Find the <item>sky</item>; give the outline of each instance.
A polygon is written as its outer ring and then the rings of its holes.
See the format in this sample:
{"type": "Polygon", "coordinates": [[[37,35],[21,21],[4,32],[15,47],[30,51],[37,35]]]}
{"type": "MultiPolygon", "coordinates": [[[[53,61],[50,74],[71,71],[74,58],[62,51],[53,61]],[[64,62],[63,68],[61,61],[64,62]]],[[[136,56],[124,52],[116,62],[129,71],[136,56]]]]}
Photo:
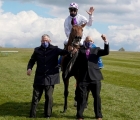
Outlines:
{"type": "Polygon", "coordinates": [[[66,37],[64,30],[64,21],[69,14],[68,8],[70,3],[74,2],[78,3],[79,7],[78,14],[84,15],[87,19],[90,16],[86,12],[87,9],[87,12],[92,5],[95,9],[93,16],[94,16],[93,25],[90,27],[86,26],[84,29],[84,34],[92,36],[95,44],[103,49],[104,44],[102,39],[100,35],[105,34],[109,42],[111,50],[118,50],[122,47],[127,51],[140,51],[140,8],[140,0],[74,0],[76,1],[66,0],[0,0],[0,46],[3,47],[31,48],[40,46],[40,42],[42,34],[46,34],[50,35],[53,45],[57,45],[58,47],[63,48],[63,42],[65,41],[66,37]]]}

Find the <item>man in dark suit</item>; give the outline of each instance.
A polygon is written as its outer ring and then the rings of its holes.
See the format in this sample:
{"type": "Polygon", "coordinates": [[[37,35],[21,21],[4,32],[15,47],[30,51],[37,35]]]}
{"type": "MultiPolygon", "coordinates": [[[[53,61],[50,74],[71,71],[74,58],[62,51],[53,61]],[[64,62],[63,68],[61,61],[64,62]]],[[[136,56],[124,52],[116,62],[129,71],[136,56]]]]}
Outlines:
{"type": "Polygon", "coordinates": [[[31,104],[30,117],[36,117],[36,109],[37,105],[41,98],[44,89],[45,93],[45,99],[44,112],[46,118],[50,117],[52,113],[53,97],[52,97],[54,89],[54,85],[60,83],[59,71],[58,60],[58,56],[60,55],[64,55],[68,54],[68,51],[64,50],[61,49],[56,46],[54,46],[51,44],[49,43],[51,42],[50,37],[46,34],[44,34],[41,38],[41,46],[35,48],[30,60],[29,60],[27,68],[27,75],[31,75],[32,69],[36,61],[37,66],[34,79],[33,90],[32,102],[31,104]]]}
{"type": "Polygon", "coordinates": [[[75,66],[76,64],[79,72],[78,84],[77,86],[78,91],[79,95],[78,93],[77,108],[77,112],[76,116],[78,120],[82,120],[84,119],[83,114],[86,104],[87,100],[86,102],[87,91],[90,89],[91,92],[94,99],[94,108],[95,116],[97,119],[98,120],[102,120],[101,104],[100,92],[101,88],[101,81],[103,78],[102,74],[98,65],[98,59],[100,56],[104,56],[109,54],[109,44],[107,40],[105,35],[101,35],[102,38],[105,43],[104,45],[104,49],[100,49],[99,47],[93,48],[91,48],[92,44],[92,42],[90,39],[86,39],[84,42],[84,46],[79,49],[79,54],[75,64],[75,66]]]}

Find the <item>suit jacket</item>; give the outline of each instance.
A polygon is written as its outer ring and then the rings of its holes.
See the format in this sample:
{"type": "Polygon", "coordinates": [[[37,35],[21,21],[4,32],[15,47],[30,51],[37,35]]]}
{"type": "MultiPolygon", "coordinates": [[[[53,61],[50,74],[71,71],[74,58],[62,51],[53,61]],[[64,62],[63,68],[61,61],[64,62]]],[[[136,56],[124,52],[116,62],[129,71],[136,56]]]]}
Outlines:
{"type": "Polygon", "coordinates": [[[80,82],[84,81],[87,74],[87,72],[89,76],[91,81],[100,80],[104,79],[103,78],[102,74],[98,65],[98,59],[100,56],[104,56],[109,54],[109,44],[105,44],[104,47],[104,49],[100,49],[99,47],[94,48],[90,48],[90,53],[88,58],[87,60],[86,53],[86,48],[84,46],[79,49],[79,53],[77,58],[75,66],[76,65],[77,67],[76,68],[78,69],[79,73],[79,82],[80,82]]]}
{"type": "Polygon", "coordinates": [[[50,44],[48,48],[43,48],[45,47],[41,46],[35,48],[30,60],[29,61],[27,67],[27,69],[32,69],[35,63],[37,64],[36,69],[34,80],[34,85],[52,85],[60,83],[59,71],[58,62],[58,56],[60,55],[64,55],[68,54],[68,51],[64,50],[61,49],[56,46],[54,46],[50,44]]]}

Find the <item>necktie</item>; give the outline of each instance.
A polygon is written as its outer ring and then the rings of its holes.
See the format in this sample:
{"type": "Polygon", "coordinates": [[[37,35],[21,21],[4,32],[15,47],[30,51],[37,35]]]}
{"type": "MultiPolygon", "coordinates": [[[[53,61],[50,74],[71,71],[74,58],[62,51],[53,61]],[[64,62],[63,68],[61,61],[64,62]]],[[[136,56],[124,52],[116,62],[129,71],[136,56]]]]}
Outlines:
{"type": "Polygon", "coordinates": [[[86,57],[88,58],[89,57],[90,49],[87,49],[86,52],[86,57]]]}
{"type": "Polygon", "coordinates": [[[72,25],[76,25],[77,23],[76,18],[72,18],[71,23],[72,25]]]}

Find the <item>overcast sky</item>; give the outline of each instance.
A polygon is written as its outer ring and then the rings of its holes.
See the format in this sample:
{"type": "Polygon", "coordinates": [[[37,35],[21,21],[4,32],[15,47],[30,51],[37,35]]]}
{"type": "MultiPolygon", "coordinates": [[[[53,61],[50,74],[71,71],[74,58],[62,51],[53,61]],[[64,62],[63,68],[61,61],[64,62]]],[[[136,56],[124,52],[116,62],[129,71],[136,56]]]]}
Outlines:
{"type": "MultiPolygon", "coordinates": [[[[42,34],[46,33],[50,35],[52,40],[52,44],[57,45],[61,48],[63,48],[63,42],[66,38],[64,31],[64,20],[69,14],[68,8],[69,4],[74,1],[68,0],[12,0],[0,0],[0,46],[7,47],[25,47],[29,48],[30,47],[34,48],[40,45],[40,41],[42,34]]],[[[88,18],[88,15],[85,10],[89,10],[89,7],[92,6],[95,8],[93,26],[84,28],[84,33],[93,37],[94,41],[97,46],[103,47],[103,42],[101,38],[101,34],[106,34],[110,45],[111,50],[117,50],[123,46],[127,51],[140,51],[140,8],[140,0],[75,0],[74,2],[79,3],[79,9],[78,13],[83,15],[88,18]]]]}

